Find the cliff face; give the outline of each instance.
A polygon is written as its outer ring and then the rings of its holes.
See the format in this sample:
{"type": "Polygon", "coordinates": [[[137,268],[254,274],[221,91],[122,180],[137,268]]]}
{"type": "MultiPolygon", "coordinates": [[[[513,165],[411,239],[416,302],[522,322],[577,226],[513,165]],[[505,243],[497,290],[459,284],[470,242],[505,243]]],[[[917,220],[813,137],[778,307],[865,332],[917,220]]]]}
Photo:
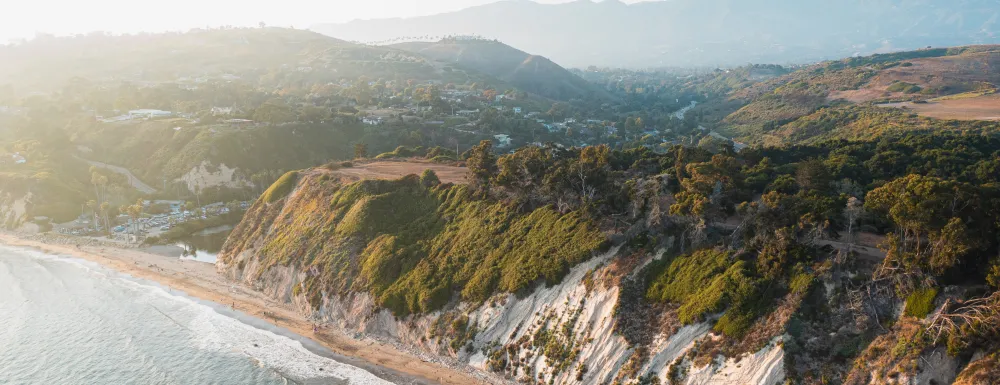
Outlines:
{"type": "MultiPolygon", "coordinates": [[[[228,241],[219,259],[218,270],[232,279],[242,281],[275,298],[295,304],[304,313],[353,333],[383,340],[454,363],[466,364],[492,376],[496,381],[604,384],[659,379],[661,383],[734,383],[777,384],[784,381],[782,336],[768,337],[761,347],[737,360],[718,357],[696,360],[699,345],[716,338],[708,321],[681,326],[671,308],[627,310],[642,294],[633,288],[647,264],[670,253],[667,248],[641,252],[620,244],[604,249],[590,237],[594,228],[583,218],[539,212],[504,216],[457,197],[463,187],[438,186],[422,190],[418,180],[368,181],[344,186],[326,170],[309,170],[283,180],[296,186],[276,186],[252,207],[228,241]],[[419,245],[444,241],[461,244],[470,240],[450,233],[453,224],[463,231],[478,231],[458,205],[497,225],[490,237],[532,243],[526,233],[544,232],[551,247],[536,252],[562,258],[568,265],[548,278],[541,272],[521,288],[504,284],[517,281],[508,266],[522,267],[538,263],[516,245],[483,243],[448,249],[444,260],[433,252],[412,251],[419,245]],[[463,275],[463,269],[437,269],[437,274],[455,274],[448,278],[450,298],[437,307],[396,307],[393,288],[410,281],[421,264],[431,262],[440,265],[461,263],[461,259],[477,260],[472,274],[463,275]],[[364,222],[373,203],[390,198],[389,211],[374,211],[395,220],[409,220],[437,230],[414,235],[394,225],[364,222]],[[389,254],[410,265],[386,275],[367,276],[372,256],[395,246],[389,254]],[[477,278],[476,271],[498,270],[486,295],[467,295],[477,278]],[[498,259],[489,248],[523,257],[514,262],[498,259]],[[564,254],[580,243],[588,245],[581,257],[564,254]],[[349,226],[364,228],[363,236],[344,230],[349,226]],[[419,262],[406,262],[407,253],[418,253],[419,262]],[[427,220],[426,212],[445,223],[427,220]],[[429,206],[425,212],[411,206],[429,206]],[[329,276],[332,264],[339,271],[329,276]],[[569,233],[589,236],[568,237],[569,233]]],[[[423,296],[415,303],[426,304],[423,296]]]]}
{"type": "MultiPolygon", "coordinates": [[[[922,318],[903,315],[903,303],[863,277],[871,275],[872,262],[827,250],[830,256],[807,273],[795,274],[784,291],[747,281],[745,263],[724,247],[706,248],[685,255],[683,243],[667,226],[655,230],[651,220],[636,220],[612,246],[586,213],[560,213],[545,207],[525,211],[473,197],[464,186],[438,185],[435,178],[409,176],[393,181],[343,182],[333,170],[316,169],[287,173],[251,208],[225,245],[218,262],[219,272],[293,306],[320,322],[335,325],[351,335],[382,340],[432,359],[474,368],[497,382],[572,384],[819,384],[833,377],[847,384],[908,384],[983,383],[993,376],[994,356],[954,357],[925,333],[934,312],[922,318]],[[857,290],[859,282],[872,290],[857,290]]],[[[933,309],[957,294],[950,291],[927,305],[933,309]]]]}

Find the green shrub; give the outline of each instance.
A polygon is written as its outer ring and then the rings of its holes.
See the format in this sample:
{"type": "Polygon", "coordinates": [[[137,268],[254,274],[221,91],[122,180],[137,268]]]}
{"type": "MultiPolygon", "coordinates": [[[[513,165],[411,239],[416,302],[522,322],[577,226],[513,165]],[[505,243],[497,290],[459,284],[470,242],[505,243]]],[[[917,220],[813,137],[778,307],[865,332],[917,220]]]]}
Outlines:
{"type": "Polygon", "coordinates": [[[290,171],[283,175],[263,193],[261,199],[268,203],[272,203],[283,198],[293,191],[299,178],[299,171],[290,171]]]}
{"type": "Polygon", "coordinates": [[[423,186],[428,187],[432,187],[440,184],[440,180],[434,171],[430,169],[425,169],[421,175],[420,179],[423,186]]]}
{"type": "Polygon", "coordinates": [[[901,92],[911,94],[921,92],[922,88],[914,84],[905,82],[895,82],[886,89],[891,92],[901,92]]]}
{"type": "Polygon", "coordinates": [[[445,163],[454,162],[456,159],[453,157],[444,155],[440,155],[432,158],[430,160],[435,163],[445,163]]]}
{"type": "Polygon", "coordinates": [[[678,315],[681,321],[686,324],[700,322],[706,315],[726,310],[715,326],[715,330],[732,337],[742,336],[764,309],[761,308],[757,282],[747,274],[745,261],[731,261],[729,252],[723,250],[707,249],[697,251],[692,254],[677,257],[662,272],[654,273],[654,279],[646,293],[646,299],[657,302],[668,302],[679,304],[678,315]]]}
{"type": "Polygon", "coordinates": [[[934,310],[934,301],[939,291],[935,288],[926,288],[924,289],[919,289],[910,294],[906,300],[905,307],[905,315],[923,319],[934,310]]]}

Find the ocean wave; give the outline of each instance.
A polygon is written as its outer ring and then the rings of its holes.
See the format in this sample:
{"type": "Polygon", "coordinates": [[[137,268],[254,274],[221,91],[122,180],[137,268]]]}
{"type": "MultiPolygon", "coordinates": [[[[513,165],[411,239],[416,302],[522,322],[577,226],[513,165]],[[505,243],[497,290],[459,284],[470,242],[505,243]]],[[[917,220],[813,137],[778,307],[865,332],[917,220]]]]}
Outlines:
{"type": "MultiPolygon", "coordinates": [[[[133,293],[127,297],[132,301],[147,304],[174,323],[187,330],[194,348],[202,350],[242,356],[262,367],[272,371],[280,377],[297,381],[326,378],[341,380],[349,384],[364,385],[392,384],[363,369],[318,355],[310,351],[297,340],[249,325],[237,319],[224,315],[207,305],[153,282],[135,278],[108,268],[96,263],[67,256],[49,254],[30,249],[5,246],[0,246],[0,253],[15,253],[40,260],[67,263],[96,278],[108,280],[116,286],[126,288],[133,293]]],[[[131,346],[127,341],[124,346],[131,346]]],[[[126,341],[132,337],[127,335],[126,341]]]]}

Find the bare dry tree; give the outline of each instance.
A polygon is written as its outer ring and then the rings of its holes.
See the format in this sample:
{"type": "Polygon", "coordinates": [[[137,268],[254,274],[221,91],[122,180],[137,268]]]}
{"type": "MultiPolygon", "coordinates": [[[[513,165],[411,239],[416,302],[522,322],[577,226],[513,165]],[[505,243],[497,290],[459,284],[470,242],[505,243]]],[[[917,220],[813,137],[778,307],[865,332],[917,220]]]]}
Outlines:
{"type": "Polygon", "coordinates": [[[943,336],[955,333],[978,335],[1000,334],[1000,290],[988,296],[962,301],[955,301],[948,299],[943,306],[941,311],[933,317],[927,329],[935,334],[935,343],[943,336]],[[965,326],[969,327],[963,330],[965,326]]]}

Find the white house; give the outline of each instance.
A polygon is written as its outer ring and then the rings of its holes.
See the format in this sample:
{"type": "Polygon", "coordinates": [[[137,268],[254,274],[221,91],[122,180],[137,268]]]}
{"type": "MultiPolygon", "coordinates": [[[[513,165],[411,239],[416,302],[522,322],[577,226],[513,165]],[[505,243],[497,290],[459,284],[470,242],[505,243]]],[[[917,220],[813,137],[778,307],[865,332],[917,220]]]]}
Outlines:
{"type": "Polygon", "coordinates": [[[522,110],[522,108],[520,107],[514,107],[513,110],[514,113],[517,114],[521,114],[522,110]]]}
{"type": "Polygon", "coordinates": [[[213,116],[228,115],[232,115],[233,111],[233,107],[212,107],[211,112],[213,116]]]}
{"type": "Polygon", "coordinates": [[[362,120],[363,123],[369,125],[381,125],[383,121],[381,117],[364,117],[362,120]]]}
{"type": "Polygon", "coordinates": [[[14,153],[16,154],[12,154],[12,158],[15,164],[23,164],[27,163],[27,162],[26,158],[20,155],[19,153],[14,153]]]}

